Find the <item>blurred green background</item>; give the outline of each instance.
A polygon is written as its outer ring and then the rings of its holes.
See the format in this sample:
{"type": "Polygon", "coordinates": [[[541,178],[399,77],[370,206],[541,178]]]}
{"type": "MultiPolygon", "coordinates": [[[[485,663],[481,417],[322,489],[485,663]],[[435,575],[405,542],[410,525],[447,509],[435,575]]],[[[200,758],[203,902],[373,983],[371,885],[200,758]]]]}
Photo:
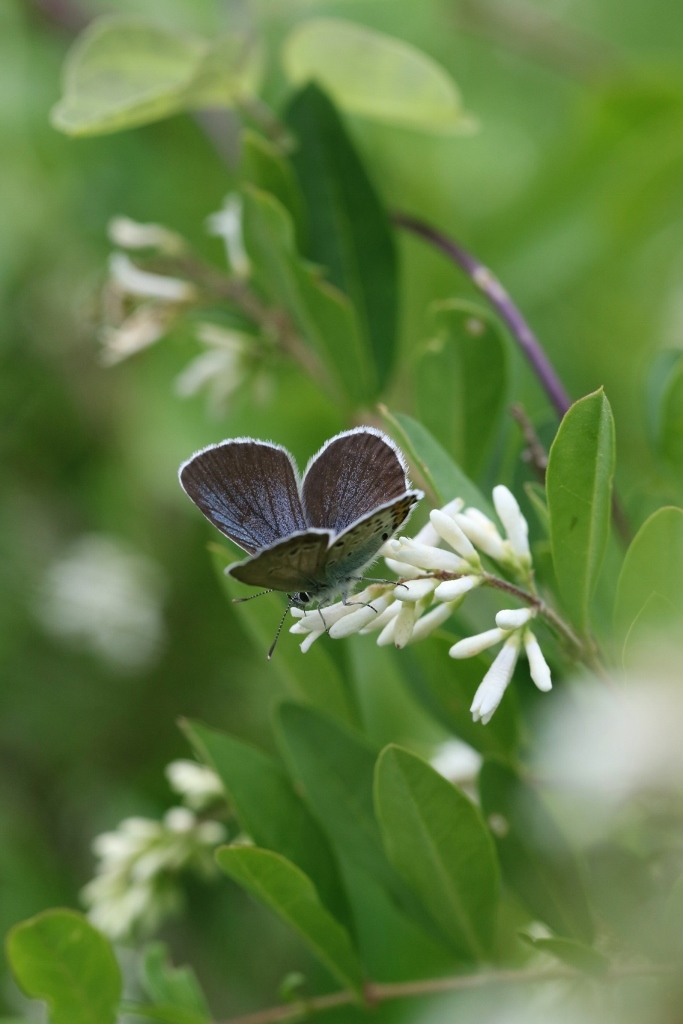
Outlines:
{"type": "MultiPolygon", "coordinates": [[[[181,402],[173,392],[173,379],[199,349],[188,327],[114,370],[99,367],[95,331],[96,294],[106,274],[106,222],[117,213],[166,225],[188,236],[207,257],[222,265],[222,247],[205,233],[204,222],[230,188],[230,172],[196,121],[187,115],[110,137],[71,141],[49,127],[48,114],[59,93],[60,66],[77,24],[107,9],[140,13],[209,36],[234,24],[260,23],[270,48],[266,98],[277,108],[287,93],[277,58],[279,40],[299,19],[319,13],[337,14],[416,43],[450,70],[482,128],[473,137],[437,138],[351,119],[348,123],[378,187],[390,206],[421,215],[457,237],[498,273],[534,326],[575,399],[604,384],[615,413],[618,439],[618,485],[634,528],[661,502],[680,499],[680,484],[658,468],[646,437],[646,381],[655,353],[683,342],[683,6],[675,0],[420,0],[319,0],[154,0],[71,5],[5,0],[0,7],[0,731],[0,930],[50,905],[78,905],[78,891],[92,874],[91,838],[131,814],[158,816],[173,802],[162,772],[169,759],[189,754],[175,720],[192,715],[268,746],[267,711],[279,688],[276,674],[242,633],[214,577],[206,549],[210,529],[177,486],[176,467],[196,449],[227,436],[250,434],[283,442],[302,463],[328,436],[346,426],[297,369],[280,369],[271,403],[259,408],[240,398],[222,420],[209,415],[203,396],[181,402]],[[74,577],[91,616],[65,624],[54,607],[74,577]],[[119,603],[102,592],[110,573],[124,575],[119,603]]],[[[193,962],[218,1015],[244,1011],[271,1001],[281,976],[309,961],[278,925],[225,881],[188,888],[188,915],[164,929],[178,961],[193,962]]],[[[400,325],[405,367],[394,385],[393,405],[409,409],[409,352],[426,336],[426,309],[432,300],[470,293],[458,272],[416,240],[400,239],[403,298],[400,325]]],[[[521,361],[515,364],[513,395],[552,434],[554,417],[521,361]]],[[[16,994],[6,977],[0,995],[2,1010],[16,1009],[16,994]]]]}

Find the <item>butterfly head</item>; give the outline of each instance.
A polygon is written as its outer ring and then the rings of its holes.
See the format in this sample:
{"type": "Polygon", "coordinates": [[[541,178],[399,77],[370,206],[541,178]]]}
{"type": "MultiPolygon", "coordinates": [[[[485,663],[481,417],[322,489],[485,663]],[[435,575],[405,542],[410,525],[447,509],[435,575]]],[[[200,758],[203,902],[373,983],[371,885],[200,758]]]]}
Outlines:
{"type": "Polygon", "coordinates": [[[290,602],[292,606],[302,609],[304,609],[310,604],[313,599],[310,593],[304,591],[300,591],[293,594],[289,595],[290,602]]]}

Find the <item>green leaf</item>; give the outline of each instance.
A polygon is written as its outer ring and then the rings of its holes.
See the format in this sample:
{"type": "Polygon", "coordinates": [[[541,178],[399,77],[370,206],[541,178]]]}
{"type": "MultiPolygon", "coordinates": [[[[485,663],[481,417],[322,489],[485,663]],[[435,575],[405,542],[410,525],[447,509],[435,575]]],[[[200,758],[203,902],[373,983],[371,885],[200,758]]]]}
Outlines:
{"type": "Polygon", "coordinates": [[[343,985],[361,995],[363,982],[361,966],[348,934],[323,906],[312,882],[301,870],[281,855],[271,851],[247,847],[221,847],[215,857],[222,870],[273,911],[299,934],[315,955],[343,985]]]}
{"type": "Polygon", "coordinates": [[[166,1003],[172,1010],[180,1011],[179,1024],[185,1024],[181,1019],[183,1014],[189,1023],[204,1024],[210,1020],[210,1011],[193,969],[189,966],[175,967],[171,964],[168,949],[164,942],[154,942],[146,947],[142,958],[141,969],[141,983],[147,996],[163,1008],[166,1003]]]}
{"type": "Polygon", "coordinates": [[[657,452],[661,451],[663,410],[668,389],[678,376],[683,366],[683,352],[679,349],[667,349],[658,352],[653,359],[649,372],[646,385],[645,417],[648,436],[653,447],[657,452]]]}
{"type": "Polygon", "coordinates": [[[563,419],[550,450],[546,484],[550,521],[550,532],[555,574],[567,610],[582,631],[586,628],[590,600],[596,584],[609,536],[612,486],[615,458],[614,424],[609,403],[602,388],[573,404],[563,419]]]}
{"type": "Polygon", "coordinates": [[[114,1024],[121,994],[121,980],[119,968],[108,940],[79,913],[66,909],[49,910],[15,926],[8,935],[7,954],[14,974],[20,986],[29,997],[46,1001],[48,1005],[51,1024],[114,1024]]]}
{"type": "Polygon", "coordinates": [[[628,549],[618,581],[614,615],[615,631],[623,646],[623,655],[626,660],[628,650],[651,634],[657,634],[670,624],[679,620],[683,609],[683,510],[672,506],[659,509],[642,525],[628,549]]]}
{"type": "Polygon", "coordinates": [[[280,853],[304,871],[312,880],[322,900],[335,915],[344,919],[347,915],[346,901],[329,845],[318,824],[294,789],[288,776],[275,760],[249,744],[195,722],[185,722],[184,729],[200,756],[216,771],[224,785],[241,827],[253,840],[257,846],[280,853]]]}
{"type": "Polygon", "coordinates": [[[183,110],[204,107],[226,107],[255,89],[260,71],[259,53],[245,36],[232,34],[210,42],[155,25],[140,17],[124,15],[109,15],[94,20],[72,46],[65,63],[62,98],[51,112],[54,127],[74,136],[109,133],[159,120],[183,110]]]}
{"type": "Polygon", "coordinates": [[[513,890],[534,916],[543,921],[558,934],[590,943],[593,937],[593,923],[576,857],[563,834],[534,790],[517,775],[510,766],[494,758],[487,758],[480,773],[479,782],[482,808],[493,833],[505,883],[513,890]]]}
{"type": "Polygon", "coordinates": [[[287,76],[294,85],[302,85],[311,79],[319,82],[342,109],[368,118],[430,133],[447,135],[472,131],[475,122],[464,112],[460,94],[455,82],[437,62],[415,47],[403,41],[342,19],[334,18],[318,18],[305,21],[294,29],[285,40],[282,57],[287,76]]]}
{"type": "Polygon", "coordinates": [[[493,944],[499,895],[499,872],[493,843],[479,811],[472,802],[423,760],[397,746],[388,746],[381,754],[376,766],[375,785],[376,808],[388,857],[414,891],[459,955],[476,962],[485,959],[493,944]]]}
{"type": "Polygon", "coordinates": [[[393,236],[387,215],[335,108],[323,91],[312,82],[295,95],[288,108],[286,118],[299,143],[292,157],[307,204],[309,232],[306,256],[324,267],[331,282],[350,298],[355,308],[361,333],[373,357],[379,391],[385,386],[393,365],[397,326],[397,260],[393,236]]]}
{"type": "Polygon", "coordinates": [[[285,207],[294,224],[298,250],[303,251],[307,235],[304,197],[298,183],[291,163],[278,147],[252,130],[248,129],[243,132],[240,175],[243,180],[261,190],[271,194],[285,207]]]}
{"type": "Polygon", "coordinates": [[[535,511],[538,522],[547,537],[550,531],[550,520],[545,487],[540,483],[533,481],[528,481],[524,483],[524,489],[529,500],[535,511]]]}
{"type": "MultiPolygon", "coordinates": [[[[303,656],[293,635],[285,634],[280,639],[270,666],[277,674],[290,695],[305,700],[314,706],[350,724],[357,720],[351,697],[340,672],[322,643],[317,643],[303,656]]],[[[284,610],[282,598],[273,592],[253,601],[233,605],[234,612],[253,641],[256,650],[265,658],[284,610]]],[[[245,597],[244,587],[223,572],[225,565],[234,560],[223,546],[211,545],[215,565],[223,589],[230,599],[245,597]]]]}
{"type": "Polygon", "coordinates": [[[502,330],[497,320],[486,310],[472,303],[459,300],[450,300],[433,306],[434,336],[420,349],[415,366],[415,399],[421,422],[469,475],[476,477],[481,470],[490,451],[498,426],[505,398],[507,379],[507,355],[502,330]]]}
{"type": "Polygon", "coordinates": [[[483,754],[495,754],[513,757],[519,743],[520,725],[515,687],[509,687],[504,700],[491,721],[486,726],[473,722],[470,709],[474,695],[491,663],[481,656],[455,661],[448,657],[448,650],[454,641],[433,635],[428,641],[414,645],[401,652],[405,678],[422,704],[450,731],[483,754]]]}
{"type": "Polygon", "coordinates": [[[178,1006],[166,1004],[143,1004],[126,1002],[120,1007],[123,1011],[136,1017],[140,1017],[159,1022],[159,1024],[204,1024],[209,1018],[200,1015],[195,1011],[178,1006]]]}
{"type": "Polygon", "coordinates": [[[354,309],[349,299],[323,278],[320,269],[304,262],[296,252],[291,217],[276,197],[248,185],[244,190],[244,206],[243,227],[246,247],[253,264],[255,279],[270,301],[285,308],[302,337],[323,363],[332,377],[355,404],[374,395],[375,386],[371,365],[362,340],[354,309]]]}
{"type": "Polygon", "coordinates": [[[549,954],[558,960],[579,971],[593,975],[602,975],[610,968],[610,960],[601,953],[590,946],[573,939],[555,937],[545,938],[536,938],[524,933],[520,933],[520,938],[534,949],[549,954]]]}
{"type": "Polygon", "coordinates": [[[403,447],[408,458],[412,461],[437,501],[444,504],[460,496],[468,506],[474,506],[495,519],[495,514],[490,503],[443,448],[423,425],[409,416],[401,413],[391,413],[382,407],[382,414],[393,429],[399,443],[403,447]]]}
{"type": "Polygon", "coordinates": [[[678,352],[679,358],[672,365],[667,377],[662,393],[659,412],[658,449],[661,455],[672,468],[679,472],[683,467],[683,359],[678,352]]]}
{"type": "Polygon", "coordinates": [[[287,702],[277,708],[276,731],[287,759],[309,805],[335,849],[382,885],[400,909],[412,917],[429,933],[434,929],[418,902],[386,858],[381,835],[374,813],[373,787],[376,752],[360,736],[307,707],[287,702]]]}

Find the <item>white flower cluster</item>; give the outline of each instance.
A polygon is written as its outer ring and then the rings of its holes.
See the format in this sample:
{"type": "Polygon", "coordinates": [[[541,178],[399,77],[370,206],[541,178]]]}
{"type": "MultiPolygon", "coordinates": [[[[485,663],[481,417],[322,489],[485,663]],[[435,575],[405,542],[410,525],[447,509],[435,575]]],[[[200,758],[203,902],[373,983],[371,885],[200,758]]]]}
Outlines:
{"type": "Polygon", "coordinates": [[[193,870],[207,876],[214,873],[213,850],[226,839],[226,828],[217,820],[200,820],[195,812],[226,798],[223,786],[214,771],[193,761],[179,760],[168,765],[166,770],[171,786],[189,806],[177,806],[170,809],[161,821],[140,817],[124,819],[114,831],[102,834],[95,839],[92,848],[98,859],[95,877],[84,888],[82,896],[92,922],[114,941],[123,940],[137,933],[150,933],[169,914],[178,908],[182,898],[177,876],[184,870],[193,870]]]}
{"type": "Polygon", "coordinates": [[[388,541],[381,550],[388,567],[402,582],[373,584],[347,602],[305,612],[293,607],[292,614],[299,619],[289,632],[306,635],[300,646],[305,653],[316,639],[326,632],[336,640],[357,633],[378,632],[378,646],[394,644],[398,649],[425,638],[441,626],[462,603],[469,592],[493,579],[482,566],[481,555],[485,555],[530,592],[531,603],[527,607],[498,611],[495,628],[454,643],[448,654],[455,659],[471,657],[501,642],[503,646],[477,690],[470,710],[475,721],[489,722],[511,680],[522,646],[527,654],[532,679],[541,691],[551,689],[550,671],[530,625],[539,608],[533,593],[533,567],[528,541],[528,525],[513,494],[502,484],[493,489],[494,508],[506,532],[503,537],[494,522],[477,508],[466,508],[460,497],[431,513],[429,523],[413,538],[402,537],[388,541]],[[443,541],[449,548],[440,548],[443,541]]]}

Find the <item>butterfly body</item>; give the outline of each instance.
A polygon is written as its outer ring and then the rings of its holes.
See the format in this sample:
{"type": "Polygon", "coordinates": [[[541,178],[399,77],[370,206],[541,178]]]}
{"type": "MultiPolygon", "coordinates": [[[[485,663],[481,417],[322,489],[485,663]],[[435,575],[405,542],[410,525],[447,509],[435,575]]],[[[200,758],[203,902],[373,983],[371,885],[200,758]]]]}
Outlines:
{"type": "Polygon", "coordinates": [[[340,594],[345,599],[364,569],[375,559],[381,547],[407,519],[423,493],[410,489],[403,457],[390,438],[374,428],[359,428],[334,436],[309,463],[301,483],[292,457],[283,447],[249,438],[237,438],[203,449],[181,466],[179,475],[182,486],[204,514],[222,532],[247,552],[248,557],[227,567],[227,574],[249,585],[288,593],[292,604],[302,606],[315,601],[322,607],[340,594]]]}

